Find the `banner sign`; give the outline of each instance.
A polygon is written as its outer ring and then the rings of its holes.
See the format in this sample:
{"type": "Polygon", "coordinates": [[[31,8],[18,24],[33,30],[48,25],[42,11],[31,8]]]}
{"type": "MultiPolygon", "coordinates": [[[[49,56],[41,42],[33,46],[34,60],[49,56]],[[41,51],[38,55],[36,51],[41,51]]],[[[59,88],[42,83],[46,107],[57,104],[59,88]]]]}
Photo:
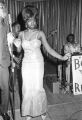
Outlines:
{"type": "Polygon", "coordinates": [[[82,94],[82,55],[74,55],[76,56],[72,56],[72,69],[73,83],[73,94],[76,95],[82,94]]]}

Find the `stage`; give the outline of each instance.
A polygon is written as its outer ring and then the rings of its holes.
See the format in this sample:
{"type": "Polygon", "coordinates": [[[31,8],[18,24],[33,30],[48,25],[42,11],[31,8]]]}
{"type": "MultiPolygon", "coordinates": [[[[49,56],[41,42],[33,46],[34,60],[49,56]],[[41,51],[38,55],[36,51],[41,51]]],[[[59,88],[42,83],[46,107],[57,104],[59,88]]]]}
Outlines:
{"type": "MultiPolygon", "coordinates": [[[[53,94],[52,91],[51,93],[49,89],[46,85],[44,86],[46,91],[48,102],[48,111],[46,120],[82,120],[82,95],[78,95],[74,96],[73,94],[64,94],[60,92],[59,94],[53,94]]],[[[16,90],[15,93],[15,119],[18,120],[25,120],[25,118],[21,118],[20,113],[20,108],[19,110],[20,106],[20,102],[18,92],[18,90],[16,90]]],[[[38,118],[32,118],[38,120],[42,120],[41,117],[36,117],[38,118]]],[[[9,114],[11,115],[10,111],[9,109],[9,114]]]]}

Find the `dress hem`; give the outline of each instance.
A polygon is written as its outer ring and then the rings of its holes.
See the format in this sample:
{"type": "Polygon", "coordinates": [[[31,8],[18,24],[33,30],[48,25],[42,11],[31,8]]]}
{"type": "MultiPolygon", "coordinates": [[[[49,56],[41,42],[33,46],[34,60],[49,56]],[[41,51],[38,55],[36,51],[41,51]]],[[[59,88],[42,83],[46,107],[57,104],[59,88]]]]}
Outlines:
{"type": "Polygon", "coordinates": [[[28,116],[33,118],[38,117],[42,115],[47,113],[47,111],[43,113],[42,114],[33,116],[29,115],[21,115],[21,117],[27,117],[28,116]]]}

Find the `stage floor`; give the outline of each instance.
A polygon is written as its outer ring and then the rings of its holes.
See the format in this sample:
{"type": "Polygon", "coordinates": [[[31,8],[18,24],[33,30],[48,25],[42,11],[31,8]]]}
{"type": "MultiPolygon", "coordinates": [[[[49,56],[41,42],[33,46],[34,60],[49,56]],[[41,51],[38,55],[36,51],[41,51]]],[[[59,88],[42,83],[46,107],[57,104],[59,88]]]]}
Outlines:
{"type": "MultiPolygon", "coordinates": [[[[47,86],[45,86],[46,94],[47,94],[48,106],[48,111],[46,120],[82,120],[82,95],[78,95],[74,96],[73,94],[59,94],[61,93],[57,94],[52,94],[54,93],[50,92],[47,86]]],[[[18,120],[25,120],[25,118],[21,118],[20,113],[20,102],[18,92],[16,89],[15,96],[15,119],[18,120]]],[[[42,120],[41,117],[36,117],[38,118],[32,118],[38,120],[42,120]]],[[[10,116],[11,114],[9,111],[10,116]]],[[[12,110],[8,110],[10,111],[12,110]]]]}

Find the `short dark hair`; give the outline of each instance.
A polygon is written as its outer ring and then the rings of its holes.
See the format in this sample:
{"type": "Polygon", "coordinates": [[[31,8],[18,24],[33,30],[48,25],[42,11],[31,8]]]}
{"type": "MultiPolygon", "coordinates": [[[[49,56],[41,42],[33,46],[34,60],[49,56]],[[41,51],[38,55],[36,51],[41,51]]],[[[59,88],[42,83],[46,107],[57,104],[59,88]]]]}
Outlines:
{"type": "Polygon", "coordinates": [[[28,7],[27,5],[23,10],[22,13],[23,20],[26,22],[29,18],[34,16],[34,15],[33,11],[29,8],[28,7]]]}
{"type": "Polygon", "coordinates": [[[67,42],[74,43],[75,42],[75,38],[74,34],[70,33],[69,35],[68,33],[66,40],[67,38],[67,42]],[[71,38],[71,39],[70,40],[70,38],[71,38]]]}
{"type": "Polygon", "coordinates": [[[32,5],[28,5],[24,7],[22,11],[22,16],[24,21],[26,22],[29,18],[33,17],[37,18],[36,17],[38,13],[38,9],[34,6],[32,5]]]}
{"type": "Polygon", "coordinates": [[[14,21],[16,22],[12,23],[12,27],[13,27],[19,24],[20,25],[18,21],[14,21]]]}

